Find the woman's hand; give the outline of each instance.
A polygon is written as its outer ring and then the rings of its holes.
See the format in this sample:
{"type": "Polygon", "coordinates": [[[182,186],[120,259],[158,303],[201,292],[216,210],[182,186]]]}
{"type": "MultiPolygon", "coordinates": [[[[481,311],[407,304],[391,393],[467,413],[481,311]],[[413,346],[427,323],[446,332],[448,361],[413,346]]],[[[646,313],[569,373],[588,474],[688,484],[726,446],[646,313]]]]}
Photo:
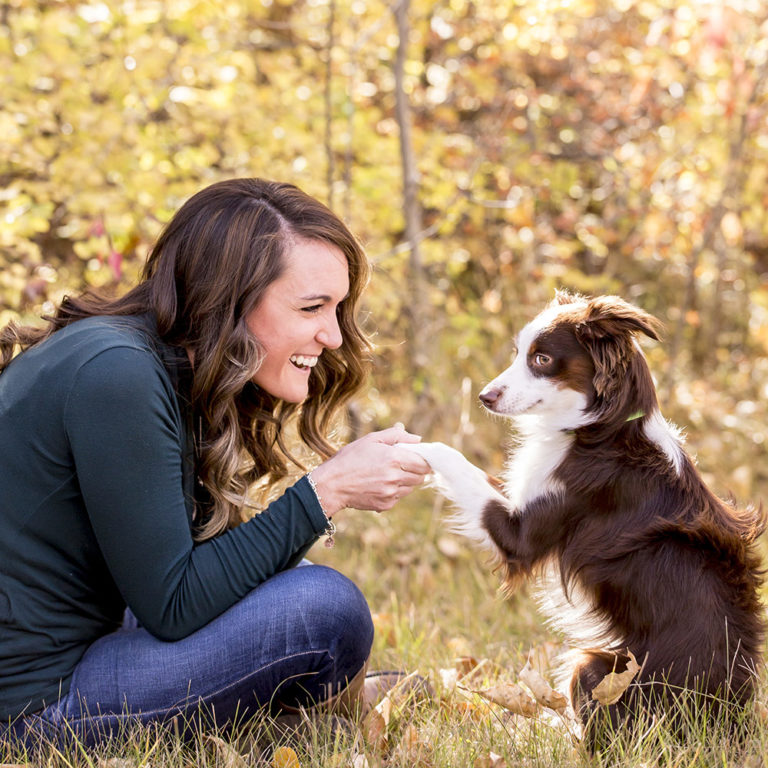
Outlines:
{"type": "Polygon", "coordinates": [[[321,464],[311,472],[326,512],[330,515],[346,507],[368,510],[383,511],[392,508],[396,502],[424,482],[425,477],[431,470],[426,461],[412,451],[396,447],[394,443],[418,443],[421,438],[408,432],[399,424],[394,427],[369,434],[347,445],[330,459],[321,464]]]}

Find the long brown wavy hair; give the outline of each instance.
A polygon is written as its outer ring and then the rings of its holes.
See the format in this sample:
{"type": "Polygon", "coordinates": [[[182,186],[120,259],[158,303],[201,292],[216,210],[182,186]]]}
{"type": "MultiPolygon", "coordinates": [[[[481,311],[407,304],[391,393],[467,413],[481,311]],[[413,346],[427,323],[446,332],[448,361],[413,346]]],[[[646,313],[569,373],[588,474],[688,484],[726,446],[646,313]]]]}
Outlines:
{"type": "Polygon", "coordinates": [[[24,350],[72,322],[93,315],[154,315],[160,337],[170,345],[185,347],[194,363],[190,397],[201,431],[196,435],[197,475],[211,498],[195,536],[204,540],[240,523],[250,487],[261,478],[273,483],[287,475],[289,461],[303,468],[286,445],[284,427],[295,413],[299,440],[325,459],[335,452],[326,437],[337,410],[362,386],[368,370],[370,345],[356,318],[360,297],[369,277],[369,264],[356,238],[330,209],[291,184],[255,179],[234,179],[213,184],[191,197],[168,223],[151,252],[139,284],[119,299],[110,299],[91,292],[65,299],[43,329],[11,324],[0,330],[0,374],[18,350],[24,350]],[[337,310],[343,341],[339,349],[325,349],[309,379],[309,394],[301,405],[284,402],[258,388],[251,380],[264,359],[264,349],[246,327],[245,316],[257,306],[268,286],[283,273],[286,251],[295,238],[324,241],[340,248],[348,263],[350,291],[337,310]]]}

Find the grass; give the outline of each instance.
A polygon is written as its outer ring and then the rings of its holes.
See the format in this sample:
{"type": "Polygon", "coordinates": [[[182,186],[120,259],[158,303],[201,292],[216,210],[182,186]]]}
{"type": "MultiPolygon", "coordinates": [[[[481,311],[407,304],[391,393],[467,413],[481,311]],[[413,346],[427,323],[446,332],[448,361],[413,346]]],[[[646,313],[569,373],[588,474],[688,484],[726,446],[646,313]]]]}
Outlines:
{"type": "Polygon", "coordinates": [[[558,640],[540,621],[533,602],[525,592],[505,601],[498,592],[498,580],[479,554],[462,541],[444,533],[440,505],[429,490],[419,490],[385,515],[349,511],[340,516],[335,548],[315,547],[309,557],[346,573],[360,586],[371,606],[377,629],[370,668],[413,670],[429,678],[438,696],[429,703],[394,698],[383,740],[365,723],[365,738],[335,733],[322,721],[309,728],[305,740],[291,743],[291,750],[278,754],[284,763],[261,760],[265,722],[245,724],[232,735],[200,732],[187,744],[171,733],[136,727],[119,741],[88,752],[76,745],[63,751],[49,745],[38,754],[26,754],[0,742],[0,763],[44,766],[116,768],[209,766],[213,768],[239,768],[274,765],[287,768],[574,768],[578,766],[645,768],[653,766],[760,768],[768,754],[768,720],[751,712],[742,716],[736,740],[722,720],[691,719],[678,734],[663,720],[646,719],[617,734],[608,734],[609,749],[591,757],[557,717],[528,719],[512,715],[474,695],[457,694],[451,674],[460,656],[466,668],[476,661],[480,665],[467,688],[485,688],[499,680],[514,681],[532,649],[541,658],[550,659],[558,640]]]}

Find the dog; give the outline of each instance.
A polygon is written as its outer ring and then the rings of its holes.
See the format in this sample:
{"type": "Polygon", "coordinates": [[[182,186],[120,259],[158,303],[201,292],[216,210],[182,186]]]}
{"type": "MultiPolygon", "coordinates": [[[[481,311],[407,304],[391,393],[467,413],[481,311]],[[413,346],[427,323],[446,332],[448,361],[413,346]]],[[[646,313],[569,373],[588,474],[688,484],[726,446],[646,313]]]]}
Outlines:
{"type": "Polygon", "coordinates": [[[742,708],[753,696],[766,623],[758,595],[762,574],[755,542],[765,525],[762,508],[740,511],[713,495],[683,448],[680,431],[661,416],[650,370],[636,338],[640,333],[658,341],[661,324],[651,315],[615,296],[586,297],[559,291],[553,301],[519,333],[515,361],[480,392],[480,401],[491,413],[515,419],[520,441],[510,458],[502,487],[455,450],[441,443],[407,444],[431,465],[437,486],[454,505],[453,527],[495,555],[507,590],[514,590],[523,579],[538,577],[540,606],[552,625],[563,632],[575,650],[567,668],[571,702],[585,726],[585,739],[596,748],[596,705],[591,692],[607,674],[626,670],[631,653],[642,666],[632,686],[604,711],[614,726],[633,720],[641,708],[657,711],[684,692],[709,709],[732,704],[742,708]]]}

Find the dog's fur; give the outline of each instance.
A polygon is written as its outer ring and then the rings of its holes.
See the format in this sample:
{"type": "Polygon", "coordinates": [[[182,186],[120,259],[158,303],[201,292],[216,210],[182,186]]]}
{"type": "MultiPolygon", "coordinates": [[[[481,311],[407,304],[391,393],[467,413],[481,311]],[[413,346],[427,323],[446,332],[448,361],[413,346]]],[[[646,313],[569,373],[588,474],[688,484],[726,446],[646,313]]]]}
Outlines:
{"type": "Polygon", "coordinates": [[[680,433],[661,416],[649,368],[634,335],[641,333],[658,340],[659,323],[652,316],[614,296],[591,299],[559,292],[553,302],[520,333],[515,362],[482,390],[480,398],[491,412],[516,419],[521,442],[508,463],[503,494],[458,452],[438,442],[404,446],[421,454],[435,471],[438,485],[455,506],[454,528],[490,550],[498,558],[507,587],[514,588],[523,577],[538,576],[546,583],[541,603],[550,620],[580,650],[571,667],[570,693],[573,705],[586,724],[595,706],[591,691],[607,673],[625,669],[629,650],[643,666],[636,682],[608,712],[614,724],[632,717],[639,707],[657,707],[681,690],[695,691],[698,703],[726,702],[741,706],[752,696],[764,632],[763,609],[757,596],[762,574],[754,542],[764,525],[762,510],[739,511],[718,499],[706,486],[681,444],[680,433]]]}

